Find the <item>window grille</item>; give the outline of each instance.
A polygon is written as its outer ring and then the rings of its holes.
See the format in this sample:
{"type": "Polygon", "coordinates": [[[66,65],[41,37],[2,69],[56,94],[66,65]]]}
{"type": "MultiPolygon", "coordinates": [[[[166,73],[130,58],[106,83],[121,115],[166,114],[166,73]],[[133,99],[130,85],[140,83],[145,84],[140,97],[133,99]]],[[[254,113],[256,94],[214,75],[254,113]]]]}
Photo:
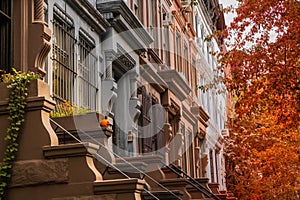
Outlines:
{"type": "Polygon", "coordinates": [[[10,72],[12,63],[11,62],[11,38],[12,40],[11,33],[11,0],[1,0],[0,3],[0,52],[0,70],[5,70],[6,72],[10,72]]]}
{"type": "Polygon", "coordinates": [[[53,43],[53,49],[52,47],[53,54],[52,59],[53,63],[53,96],[56,101],[67,100],[74,104],[74,82],[76,74],[75,65],[74,52],[76,41],[74,35],[74,29],[72,25],[69,20],[64,20],[60,17],[55,15],[53,21],[52,20],[53,26],[53,36],[54,34],[53,43]]]}
{"type": "Polygon", "coordinates": [[[91,38],[90,38],[86,35],[80,34],[79,37],[79,45],[78,43],[79,49],[78,75],[79,96],[78,94],[79,104],[80,106],[89,108],[93,110],[96,110],[97,106],[97,94],[98,90],[97,77],[97,56],[93,55],[92,51],[95,47],[95,45],[91,38]]]}

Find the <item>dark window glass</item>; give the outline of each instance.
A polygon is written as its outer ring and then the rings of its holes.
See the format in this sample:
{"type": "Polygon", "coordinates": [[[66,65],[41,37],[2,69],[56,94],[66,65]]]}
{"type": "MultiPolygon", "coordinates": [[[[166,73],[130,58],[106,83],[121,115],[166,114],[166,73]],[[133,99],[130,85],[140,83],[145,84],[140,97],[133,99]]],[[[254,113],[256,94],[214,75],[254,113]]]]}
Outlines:
{"type": "Polygon", "coordinates": [[[11,62],[11,50],[12,52],[11,43],[12,36],[11,33],[11,0],[1,0],[0,3],[0,52],[0,70],[5,70],[6,72],[10,72],[12,63],[11,62]]]}

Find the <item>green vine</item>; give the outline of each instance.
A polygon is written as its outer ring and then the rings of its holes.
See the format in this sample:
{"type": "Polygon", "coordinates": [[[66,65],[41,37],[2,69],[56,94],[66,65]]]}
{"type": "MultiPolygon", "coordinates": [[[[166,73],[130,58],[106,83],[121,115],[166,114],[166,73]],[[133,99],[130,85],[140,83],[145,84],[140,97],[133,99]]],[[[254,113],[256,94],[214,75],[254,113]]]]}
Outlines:
{"type": "Polygon", "coordinates": [[[8,119],[10,122],[5,139],[7,141],[7,145],[4,153],[4,157],[0,165],[0,200],[3,200],[6,194],[6,190],[11,179],[11,172],[18,148],[18,138],[24,121],[26,102],[25,100],[28,95],[28,90],[27,86],[30,81],[34,79],[38,79],[40,76],[33,73],[22,73],[17,71],[13,69],[14,74],[5,74],[1,76],[2,81],[8,84],[7,87],[10,91],[8,99],[8,105],[9,115],[8,119]]]}

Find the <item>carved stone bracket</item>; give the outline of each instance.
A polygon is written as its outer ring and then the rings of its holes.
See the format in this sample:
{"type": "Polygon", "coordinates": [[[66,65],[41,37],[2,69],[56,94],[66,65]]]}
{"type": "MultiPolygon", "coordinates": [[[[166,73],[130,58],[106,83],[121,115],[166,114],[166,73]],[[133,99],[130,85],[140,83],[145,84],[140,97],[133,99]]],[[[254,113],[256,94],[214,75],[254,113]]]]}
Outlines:
{"type": "Polygon", "coordinates": [[[141,107],[141,103],[137,97],[131,97],[129,101],[129,108],[130,114],[132,117],[134,123],[136,123],[141,113],[140,109],[141,107]]]}
{"type": "MultiPolygon", "coordinates": [[[[33,3],[34,3],[33,8],[33,18],[34,16],[31,32],[33,34],[29,34],[29,38],[32,39],[32,42],[35,43],[38,51],[37,52],[34,59],[34,66],[35,70],[29,69],[38,73],[42,76],[45,76],[46,73],[43,67],[45,60],[51,48],[51,44],[50,42],[51,36],[51,32],[44,21],[44,1],[42,0],[34,0],[33,3]],[[34,34],[38,34],[41,36],[39,37],[31,38],[33,36],[38,36],[34,34]],[[36,38],[41,38],[37,41],[36,38]]],[[[31,48],[30,46],[27,48],[31,48]]]]}
{"type": "Polygon", "coordinates": [[[101,97],[102,101],[102,110],[104,114],[105,112],[108,117],[111,113],[113,104],[114,104],[117,98],[117,92],[116,94],[117,87],[117,83],[113,80],[106,79],[102,81],[102,93],[101,97]]]}

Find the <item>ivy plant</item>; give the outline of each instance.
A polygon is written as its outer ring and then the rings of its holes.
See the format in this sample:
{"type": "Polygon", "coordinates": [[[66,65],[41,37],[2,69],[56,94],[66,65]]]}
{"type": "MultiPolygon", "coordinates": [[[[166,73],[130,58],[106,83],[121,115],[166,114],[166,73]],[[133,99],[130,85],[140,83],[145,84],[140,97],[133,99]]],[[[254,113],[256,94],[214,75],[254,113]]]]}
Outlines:
{"type": "Polygon", "coordinates": [[[28,89],[27,87],[31,80],[39,78],[39,75],[32,73],[22,73],[17,71],[13,68],[13,74],[3,74],[1,77],[1,81],[7,83],[7,88],[10,90],[8,100],[8,105],[9,115],[8,119],[10,122],[5,138],[4,138],[7,142],[6,148],[4,153],[4,157],[0,165],[0,200],[4,199],[6,194],[6,190],[11,179],[11,175],[12,171],[13,163],[16,157],[16,154],[18,150],[18,139],[21,132],[21,129],[24,122],[26,102],[26,98],[28,95],[28,89]]]}

